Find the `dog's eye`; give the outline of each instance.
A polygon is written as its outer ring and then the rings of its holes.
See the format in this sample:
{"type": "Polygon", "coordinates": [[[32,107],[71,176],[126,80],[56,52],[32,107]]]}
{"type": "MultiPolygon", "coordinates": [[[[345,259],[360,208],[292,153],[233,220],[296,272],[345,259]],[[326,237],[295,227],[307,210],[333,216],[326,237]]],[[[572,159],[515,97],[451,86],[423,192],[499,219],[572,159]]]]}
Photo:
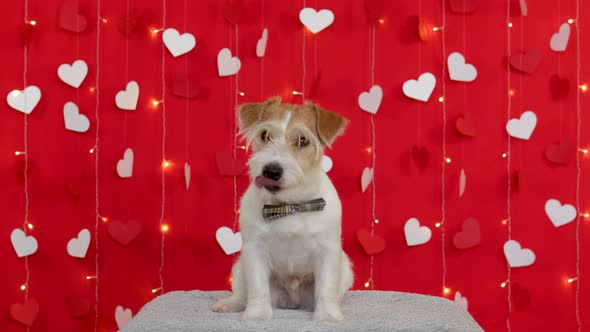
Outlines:
{"type": "Polygon", "coordinates": [[[263,130],[260,135],[260,137],[263,142],[267,142],[271,140],[271,137],[269,133],[267,132],[269,131],[263,130]]]}
{"type": "Polygon", "coordinates": [[[307,146],[309,144],[309,140],[305,137],[304,136],[300,136],[298,141],[297,144],[300,148],[307,146]]]}

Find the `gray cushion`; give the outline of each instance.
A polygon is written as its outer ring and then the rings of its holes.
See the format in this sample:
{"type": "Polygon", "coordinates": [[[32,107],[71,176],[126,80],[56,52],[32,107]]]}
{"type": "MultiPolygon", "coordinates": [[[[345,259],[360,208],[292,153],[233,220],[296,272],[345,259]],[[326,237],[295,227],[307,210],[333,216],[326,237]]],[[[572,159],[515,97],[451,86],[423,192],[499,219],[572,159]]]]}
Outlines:
{"type": "Polygon", "coordinates": [[[272,319],[264,322],[252,321],[242,321],[239,313],[214,313],[209,309],[218,299],[229,296],[229,291],[178,291],[165,294],[146,304],[134,318],[123,328],[120,332],[147,332],[164,331],[168,332],[225,331],[278,331],[282,332],[299,331],[415,331],[484,331],[467,312],[452,301],[438,297],[396,292],[374,291],[356,291],[348,292],[343,305],[344,321],[337,323],[318,323],[311,320],[313,314],[307,311],[274,309],[272,319]]]}

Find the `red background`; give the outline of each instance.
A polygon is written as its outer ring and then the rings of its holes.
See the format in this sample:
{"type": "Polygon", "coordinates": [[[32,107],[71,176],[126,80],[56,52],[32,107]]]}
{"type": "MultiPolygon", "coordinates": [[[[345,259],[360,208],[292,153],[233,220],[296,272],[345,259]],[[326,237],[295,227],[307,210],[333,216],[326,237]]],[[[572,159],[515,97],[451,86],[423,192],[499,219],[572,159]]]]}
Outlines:
{"type": "MultiPolygon", "coordinates": [[[[64,297],[71,292],[83,295],[94,305],[95,280],[84,279],[94,273],[94,235],[86,259],[73,259],[66,254],[66,242],[84,228],[95,229],[94,155],[87,152],[94,144],[96,94],[89,91],[96,83],[96,1],[79,0],[80,11],[89,21],[87,30],[77,35],[58,28],[59,1],[28,0],[29,19],[37,21],[29,46],[27,82],[41,87],[43,99],[29,117],[30,219],[40,250],[28,259],[30,270],[29,295],[40,302],[40,312],[31,331],[72,331],[93,330],[94,311],[80,319],[69,318],[64,297]],[[89,65],[89,75],[78,90],[61,83],[56,74],[58,65],[83,58],[89,65]],[[62,108],[66,101],[74,101],[91,122],[90,132],[80,134],[64,130],[62,108]],[[74,199],[64,188],[68,177],[82,177],[81,199],[74,199]]],[[[162,106],[151,107],[151,99],[162,100],[162,35],[153,36],[148,29],[162,27],[162,1],[153,0],[102,0],[100,38],[99,210],[110,220],[140,220],[144,232],[127,248],[109,238],[106,224],[99,224],[99,331],[115,331],[114,310],[118,304],[135,311],[156,296],[150,290],[159,287],[161,182],[162,106]],[[140,82],[139,108],[132,113],[116,109],[113,97],[130,79],[140,82]],[[134,176],[130,179],[117,178],[116,163],[128,146],[135,150],[134,176]],[[117,29],[128,8],[140,14],[143,23],[128,38],[117,29]]],[[[428,42],[419,43],[414,34],[413,16],[433,26],[441,26],[441,1],[387,1],[376,34],[375,81],[385,92],[376,122],[377,233],[386,239],[387,249],[375,258],[375,289],[442,295],[441,230],[433,227],[441,218],[442,104],[436,100],[442,93],[440,81],[444,60],[440,32],[434,33],[428,42]],[[437,76],[437,87],[427,104],[407,99],[401,92],[401,83],[428,70],[437,76]],[[402,225],[412,216],[433,230],[433,237],[425,246],[406,247],[402,225]],[[413,145],[422,145],[431,152],[430,163],[424,173],[417,169],[409,154],[413,145]]],[[[447,286],[467,297],[471,314],[488,331],[506,331],[508,288],[499,288],[508,275],[502,247],[507,238],[507,227],[499,222],[506,217],[507,160],[500,156],[506,151],[507,87],[506,73],[507,26],[506,1],[479,1],[475,14],[455,15],[446,7],[445,52],[459,51],[480,71],[475,83],[446,82],[447,156],[453,160],[446,168],[446,252],[447,286]],[[482,245],[462,252],[453,248],[450,241],[466,217],[477,217],[482,227],[482,245]],[[475,119],[477,137],[461,138],[454,129],[455,118],[468,112],[475,119]],[[467,175],[467,192],[458,198],[458,174],[463,167],[467,175]]],[[[513,140],[511,170],[521,172],[520,191],[512,193],[512,236],[537,254],[537,262],[529,267],[512,270],[512,313],[509,320],[513,331],[571,331],[576,329],[575,283],[567,284],[564,279],[576,275],[576,222],[555,229],[544,213],[544,202],[551,197],[575,205],[576,165],[552,166],[543,157],[544,148],[558,141],[576,138],[576,52],[580,51],[581,83],[590,75],[585,64],[588,39],[581,38],[580,50],[575,49],[577,33],[585,30],[590,9],[586,4],[579,9],[582,20],[573,24],[567,51],[558,55],[549,49],[549,38],[567,18],[575,17],[575,0],[529,1],[529,16],[521,17],[514,2],[512,12],[511,48],[515,52],[535,47],[543,50],[544,58],[533,76],[512,72],[512,118],[533,109],[540,120],[530,141],[513,140]],[[549,76],[557,73],[570,80],[570,93],[564,101],[552,101],[549,89],[549,76]]],[[[224,1],[167,1],[166,26],[195,34],[198,46],[188,54],[175,59],[166,51],[166,157],[173,165],[166,170],[165,221],[170,227],[165,243],[164,290],[227,289],[229,272],[234,257],[225,256],[215,241],[215,229],[234,225],[232,178],[217,175],[214,152],[232,148],[236,77],[217,77],[216,54],[226,46],[236,55],[235,27],[225,22],[222,12],[224,1]],[[200,98],[190,101],[173,96],[168,89],[171,74],[191,72],[191,83],[200,86],[200,98]],[[192,166],[191,190],[184,190],[183,165],[187,160],[192,166]]],[[[333,25],[316,35],[306,35],[306,94],[319,71],[321,78],[312,99],[352,120],[346,133],[327,154],[335,161],[330,175],[341,195],[344,209],[344,248],[355,264],[357,290],[369,279],[369,260],[355,240],[356,230],[371,226],[371,195],[360,191],[360,173],[371,163],[369,114],[358,109],[357,95],[370,87],[370,29],[362,1],[309,1],[308,6],[331,9],[336,16],[333,25]]],[[[238,104],[282,94],[284,101],[302,102],[291,90],[301,90],[303,29],[297,18],[302,1],[273,1],[245,0],[239,30],[239,56],[243,62],[237,89],[245,93],[238,104]],[[265,63],[253,52],[263,26],[270,29],[265,63]]],[[[22,164],[13,152],[23,150],[23,115],[2,103],[0,130],[0,199],[4,213],[0,227],[0,261],[4,268],[0,276],[0,330],[22,332],[25,328],[9,318],[8,306],[23,301],[24,261],[15,256],[9,240],[10,231],[23,225],[23,185],[16,175],[22,164]]],[[[24,18],[23,1],[0,1],[2,43],[0,83],[1,96],[23,85],[23,45],[20,38],[24,18]]],[[[590,324],[589,289],[584,279],[590,268],[582,259],[580,274],[580,314],[583,324],[590,324]]],[[[589,160],[581,155],[581,212],[588,211],[589,186],[585,186],[589,160]]],[[[580,239],[589,236],[588,221],[580,220],[580,239]]],[[[588,146],[590,137],[582,123],[581,147],[588,146]]],[[[247,177],[238,178],[238,196],[248,186],[247,177]]],[[[589,249],[587,241],[581,241],[581,259],[589,249]]],[[[581,93],[581,109],[588,107],[588,96],[581,93]]]]}

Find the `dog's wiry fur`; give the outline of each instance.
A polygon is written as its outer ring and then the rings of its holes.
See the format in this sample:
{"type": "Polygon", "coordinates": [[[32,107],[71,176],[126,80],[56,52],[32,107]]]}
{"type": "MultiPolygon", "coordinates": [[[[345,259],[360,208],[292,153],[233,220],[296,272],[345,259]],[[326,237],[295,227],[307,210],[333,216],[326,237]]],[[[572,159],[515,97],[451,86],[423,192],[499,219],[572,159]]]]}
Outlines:
{"type": "Polygon", "coordinates": [[[321,321],[337,321],[342,319],[341,304],[344,293],[352,286],[353,276],[351,264],[341,245],[341,204],[337,193],[329,178],[321,169],[320,164],[324,148],[331,145],[338,136],[342,134],[347,120],[312,103],[301,105],[283,104],[277,97],[264,102],[243,105],[237,110],[241,133],[253,153],[248,163],[252,180],[261,175],[265,166],[270,163],[278,163],[284,171],[280,179],[281,189],[276,191],[259,188],[252,183],[241,199],[240,226],[244,244],[239,258],[232,267],[232,296],[216,303],[211,310],[219,312],[234,312],[244,310],[242,318],[253,320],[271,319],[273,307],[314,310],[314,319],[321,321]],[[323,211],[300,213],[268,222],[263,220],[261,212],[264,204],[283,202],[298,202],[322,197],[327,202],[323,211]]]}

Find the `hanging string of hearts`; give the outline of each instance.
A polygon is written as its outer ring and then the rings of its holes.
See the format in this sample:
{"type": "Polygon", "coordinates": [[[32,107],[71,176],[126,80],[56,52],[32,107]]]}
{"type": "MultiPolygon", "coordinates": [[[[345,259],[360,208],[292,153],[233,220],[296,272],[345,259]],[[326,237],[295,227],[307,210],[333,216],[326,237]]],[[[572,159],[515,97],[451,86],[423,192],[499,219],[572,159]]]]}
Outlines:
{"type": "Polygon", "coordinates": [[[96,63],[95,70],[95,121],[96,123],[94,147],[90,151],[94,154],[95,160],[94,159],[95,195],[95,222],[94,227],[95,255],[94,259],[95,269],[94,273],[95,283],[95,291],[94,320],[93,331],[98,332],[98,325],[99,311],[98,312],[99,303],[99,236],[98,238],[100,221],[101,217],[99,212],[100,208],[99,195],[99,159],[100,147],[99,143],[100,121],[99,115],[100,103],[100,52],[101,22],[100,18],[101,8],[101,0],[97,0],[96,5],[98,15],[96,21],[96,32],[95,59],[96,63]]]}

